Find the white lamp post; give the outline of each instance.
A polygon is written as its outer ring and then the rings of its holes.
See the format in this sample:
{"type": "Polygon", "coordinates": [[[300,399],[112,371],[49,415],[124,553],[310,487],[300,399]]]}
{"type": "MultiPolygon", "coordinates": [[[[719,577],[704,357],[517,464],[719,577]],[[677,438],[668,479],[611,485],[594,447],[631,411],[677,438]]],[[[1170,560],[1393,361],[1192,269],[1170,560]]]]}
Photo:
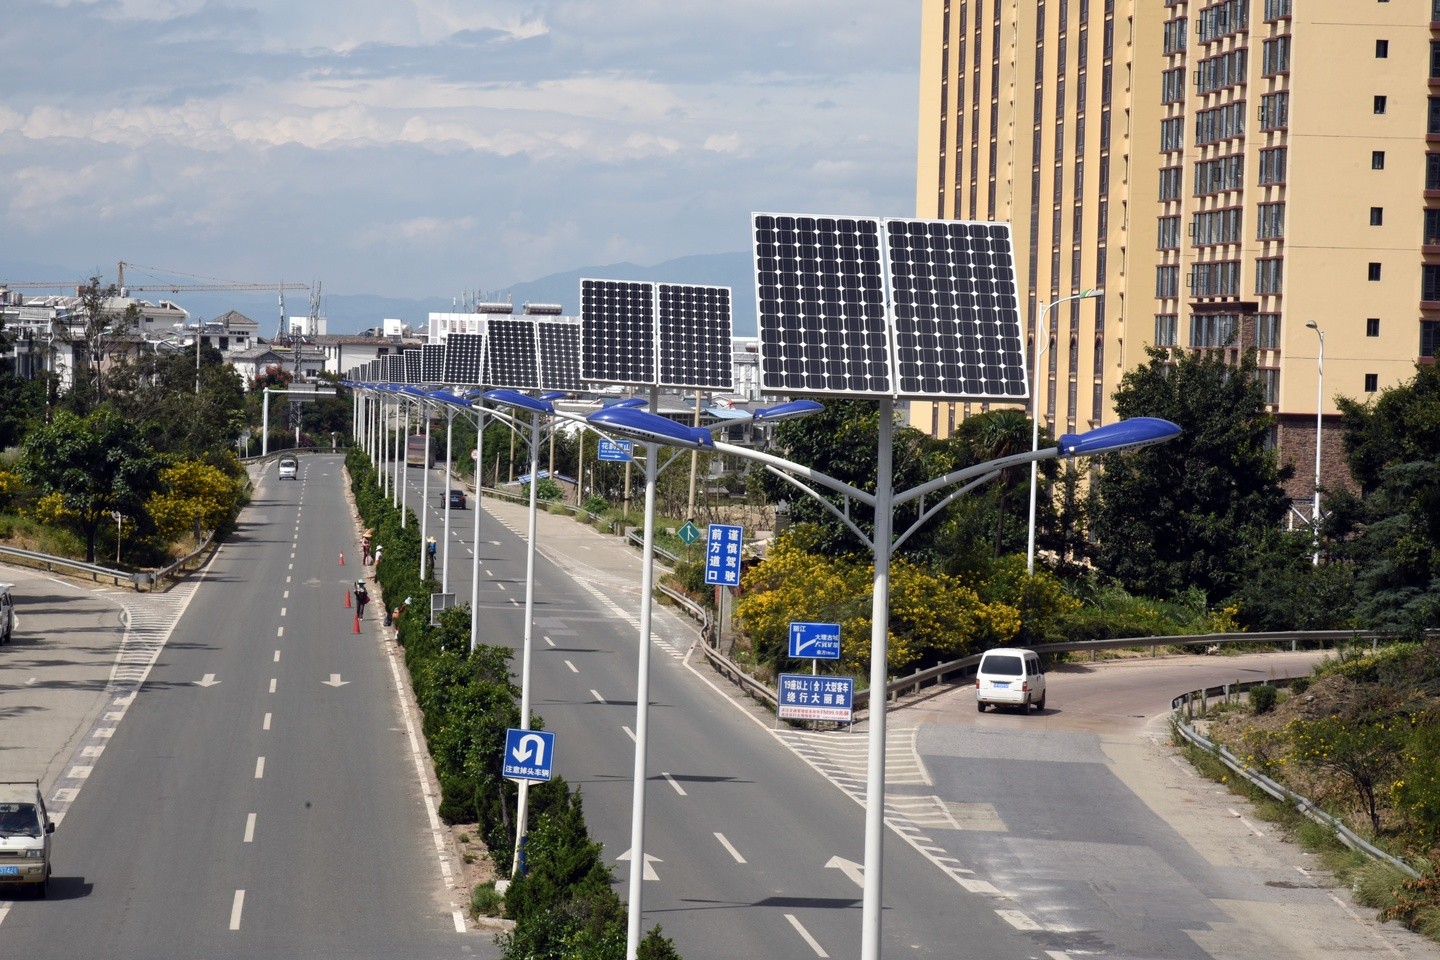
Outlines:
{"type": "Polygon", "coordinates": [[[1314,483],[1312,518],[1313,549],[1312,564],[1318,566],[1320,555],[1319,541],[1320,531],[1321,453],[1323,418],[1323,369],[1325,334],[1315,321],[1306,323],[1307,328],[1315,330],[1319,339],[1319,351],[1317,359],[1317,399],[1314,483]]]}
{"type": "MultiPolygon", "coordinates": [[[[1038,441],[1040,361],[1048,345],[1048,333],[1046,325],[1046,317],[1051,308],[1065,302],[1095,297],[1102,291],[1091,288],[1078,294],[1058,299],[1043,306],[1038,320],[1034,348],[1034,371],[1032,395],[1032,454],[1038,451],[1038,441]]],[[[1027,574],[1033,574],[1035,549],[1038,461],[1032,459],[1030,467],[1029,512],[1027,550],[1027,574]]]]}

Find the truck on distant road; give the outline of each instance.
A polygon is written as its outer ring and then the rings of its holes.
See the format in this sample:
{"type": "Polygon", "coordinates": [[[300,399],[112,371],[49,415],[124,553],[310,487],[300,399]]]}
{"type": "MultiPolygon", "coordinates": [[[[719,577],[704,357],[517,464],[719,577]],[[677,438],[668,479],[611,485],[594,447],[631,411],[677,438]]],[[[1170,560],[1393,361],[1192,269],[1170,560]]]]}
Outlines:
{"type": "Polygon", "coordinates": [[[417,434],[407,437],[407,466],[422,466],[428,468],[434,467],[434,457],[427,442],[427,438],[423,435],[417,434]]]}

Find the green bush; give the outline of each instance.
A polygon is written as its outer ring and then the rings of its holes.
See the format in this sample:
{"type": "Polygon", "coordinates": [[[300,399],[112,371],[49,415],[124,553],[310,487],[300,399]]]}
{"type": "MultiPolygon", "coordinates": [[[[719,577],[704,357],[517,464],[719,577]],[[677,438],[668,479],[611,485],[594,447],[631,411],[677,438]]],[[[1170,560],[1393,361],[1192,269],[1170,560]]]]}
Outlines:
{"type": "Polygon", "coordinates": [[[1249,703],[1252,713],[1259,715],[1267,713],[1274,708],[1278,697],[1278,690],[1273,686],[1266,684],[1252,687],[1249,691],[1249,703]]]}
{"type": "Polygon", "coordinates": [[[583,501],[582,506],[585,511],[592,514],[602,515],[610,509],[610,505],[606,499],[596,494],[592,494],[583,501]]]}

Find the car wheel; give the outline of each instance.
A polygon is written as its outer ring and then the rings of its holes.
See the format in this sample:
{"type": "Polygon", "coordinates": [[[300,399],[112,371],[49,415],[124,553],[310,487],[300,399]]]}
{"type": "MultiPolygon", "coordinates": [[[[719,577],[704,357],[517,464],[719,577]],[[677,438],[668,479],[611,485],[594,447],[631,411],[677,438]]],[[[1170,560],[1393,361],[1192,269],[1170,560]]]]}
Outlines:
{"type": "Polygon", "coordinates": [[[981,701],[977,701],[977,711],[984,714],[986,706],[985,703],[981,701]]]}
{"type": "Polygon", "coordinates": [[[1045,709],[1046,701],[1046,697],[1043,693],[1040,698],[1036,703],[1036,707],[1038,711],[1042,711],[1045,709]]]}

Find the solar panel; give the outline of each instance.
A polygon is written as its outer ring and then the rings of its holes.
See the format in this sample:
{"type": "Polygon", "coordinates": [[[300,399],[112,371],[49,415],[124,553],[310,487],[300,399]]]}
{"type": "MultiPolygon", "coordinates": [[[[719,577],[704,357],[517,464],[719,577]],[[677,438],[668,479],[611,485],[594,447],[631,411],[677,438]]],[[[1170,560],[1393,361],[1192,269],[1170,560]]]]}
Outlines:
{"type": "Polygon", "coordinates": [[[539,349],[539,364],[540,386],[542,390],[578,391],[582,388],[581,367],[581,327],[579,322],[569,318],[555,320],[547,319],[536,320],[539,349]]]}
{"type": "Polygon", "coordinates": [[[889,395],[893,389],[879,219],[757,213],[752,215],[761,367],[761,390],[771,393],[889,395]]]}
{"type": "Polygon", "coordinates": [[[443,371],[445,352],[444,343],[423,344],[422,349],[422,367],[421,382],[433,385],[443,383],[443,371]]]}
{"type": "Polygon", "coordinates": [[[647,282],[583,279],[580,283],[582,338],[582,378],[588,382],[649,385],[656,383],[655,350],[655,297],[654,284],[647,282]]]}
{"type": "Polygon", "coordinates": [[[659,385],[695,389],[733,390],[733,378],[731,289],[727,287],[670,284],[660,283],[657,290],[659,385]]]}
{"type": "Polygon", "coordinates": [[[446,339],[442,381],[447,384],[480,386],[482,379],[485,338],[485,334],[470,334],[450,333],[446,339]]]}
{"type": "Polygon", "coordinates": [[[539,386],[539,360],[536,341],[535,320],[528,318],[495,317],[489,320],[487,327],[488,340],[486,364],[486,386],[519,389],[533,389],[539,386]]]}
{"type": "Polygon", "coordinates": [[[917,398],[1022,399],[1028,396],[1027,368],[1009,223],[893,219],[884,221],[895,335],[897,395],[917,398]]]}
{"type": "Polygon", "coordinates": [[[408,348],[403,351],[405,383],[418,385],[423,382],[421,371],[422,365],[421,348],[408,348]]]}
{"type": "Polygon", "coordinates": [[[405,361],[402,354],[397,353],[385,356],[386,368],[386,382],[394,384],[405,384],[405,361]]]}

